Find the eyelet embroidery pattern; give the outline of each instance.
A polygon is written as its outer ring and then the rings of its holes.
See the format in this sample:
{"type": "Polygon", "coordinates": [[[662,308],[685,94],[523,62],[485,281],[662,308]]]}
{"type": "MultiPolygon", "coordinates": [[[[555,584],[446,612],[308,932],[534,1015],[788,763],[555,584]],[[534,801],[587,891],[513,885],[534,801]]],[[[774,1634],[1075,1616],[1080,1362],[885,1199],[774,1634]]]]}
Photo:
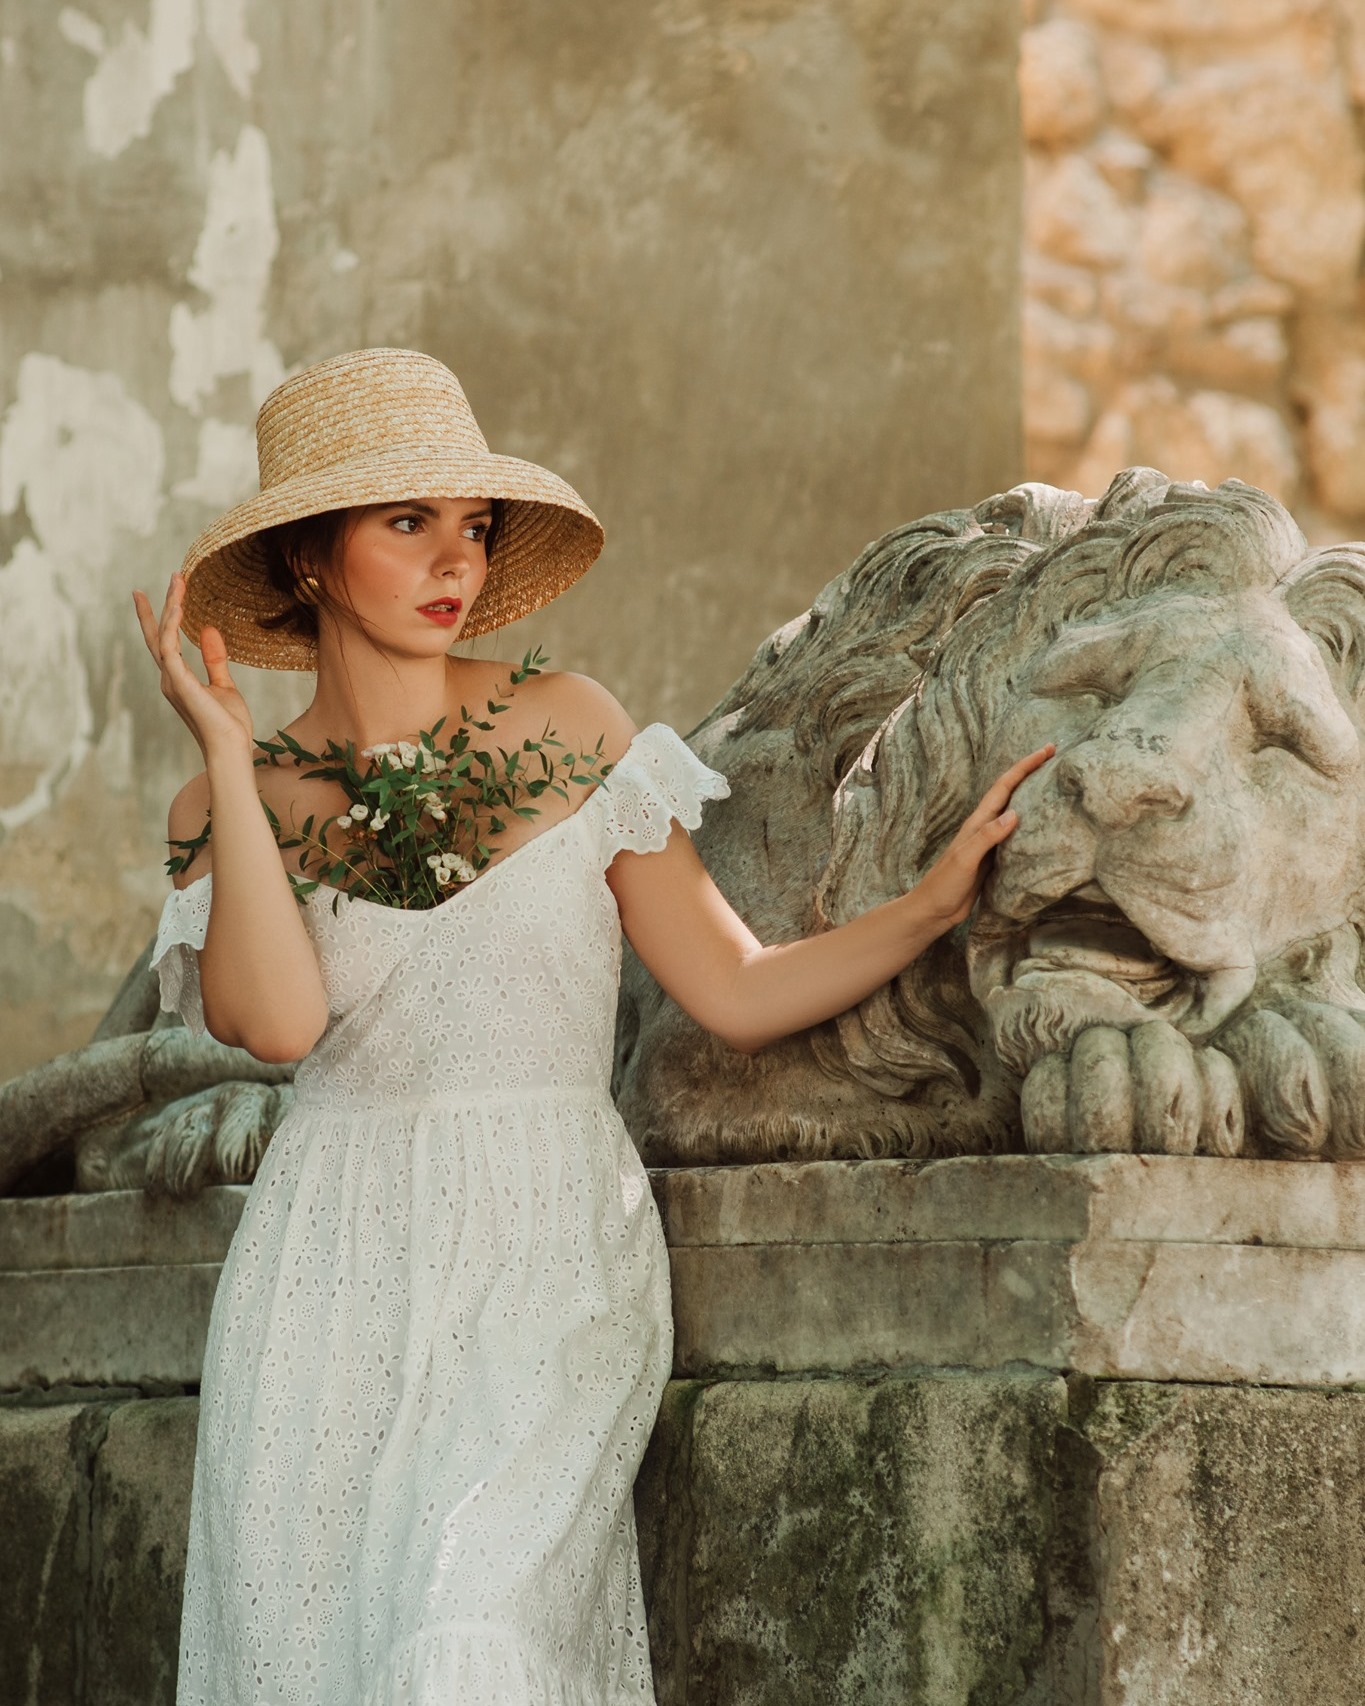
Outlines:
{"type": "Polygon", "coordinates": [[[161,1009],[179,1012],[187,1027],[196,1034],[204,1034],[205,1026],[199,980],[197,954],[206,937],[210,909],[211,885],[206,877],[178,890],[172,890],[163,907],[151,963],[158,971],[161,1009]]]}
{"type": "MultiPolygon", "coordinates": [[[[617,852],[661,849],[675,820],[695,829],[703,803],[729,791],[665,725],[650,725],[585,803],[433,911],[409,913],[315,892],[304,908],[329,997],[329,1028],[297,1073],[294,1107],[268,1147],[222,1270],[206,1346],[182,1627],[178,1706],[646,1706],[653,1698],[630,1492],[672,1360],[667,1253],[645,1172],[608,1094],[621,945],[618,915],[603,873],[617,852]]],[[[207,928],[210,876],[169,896],[155,950],[164,1002],[202,1028],[196,961],[207,928]]]]}

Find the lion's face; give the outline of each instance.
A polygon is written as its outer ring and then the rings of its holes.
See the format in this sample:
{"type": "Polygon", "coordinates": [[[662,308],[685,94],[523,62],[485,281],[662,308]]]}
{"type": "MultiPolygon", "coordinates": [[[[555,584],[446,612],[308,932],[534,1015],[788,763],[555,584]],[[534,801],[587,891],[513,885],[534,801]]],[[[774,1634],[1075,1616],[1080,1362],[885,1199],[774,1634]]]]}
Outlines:
{"type": "Polygon", "coordinates": [[[1124,1031],[1161,1019],[1197,1043],[1211,1037],[1251,993],[1260,969],[1297,944],[1327,936],[1350,922],[1365,878],[1365,806],[1359,733],[1316,646],[1273,591],[1181,596],[1165,589],[1065,627],[1029,666],[994,732],[987,771],[1050,739],[1058,756],[1019,790],[1020,828],[1001,850],[967,946],[970,980],[1003,1061],[1019,1074],[1100,1023],[1124,1031]]]}

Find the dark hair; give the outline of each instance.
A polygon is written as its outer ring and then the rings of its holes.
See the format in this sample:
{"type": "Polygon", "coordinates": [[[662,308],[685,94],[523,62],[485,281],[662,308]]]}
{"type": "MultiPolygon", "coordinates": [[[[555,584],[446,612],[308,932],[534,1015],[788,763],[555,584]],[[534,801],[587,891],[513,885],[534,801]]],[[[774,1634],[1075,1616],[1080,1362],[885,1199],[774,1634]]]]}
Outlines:
{"type": "Polygon", "coordinates": [[[335,602],[334,585],[344,539],[356,511],[348,508],[327,511],[262,530],[258,537],[268,584],[282,597],[286,606],[274,615],[260,618],[260,627],[284,631],[316,641],[318,631],[318,606],[335,602]],[[317,593],[310,602],[299,597],[299,584],[307,575],[317,581],[317,593]]]}
{"type": "MultiPolygon", "coordinates": [[[[267,582],[287,603],[277,614],[260,618],[260,627],[281,630],[315,641],[318,634],[318,607],[338,604],[340,558],[346,535],[361,508],[331,510],[262,530],[258,536],[267,582]],[[310,602],[300,598],[298,588],[305,575],[317,581],[316,595],[310,602]]],[[[502,500],[490,500],[492,515],[483,544],[490,562],[505,517],[502,500]]]]}

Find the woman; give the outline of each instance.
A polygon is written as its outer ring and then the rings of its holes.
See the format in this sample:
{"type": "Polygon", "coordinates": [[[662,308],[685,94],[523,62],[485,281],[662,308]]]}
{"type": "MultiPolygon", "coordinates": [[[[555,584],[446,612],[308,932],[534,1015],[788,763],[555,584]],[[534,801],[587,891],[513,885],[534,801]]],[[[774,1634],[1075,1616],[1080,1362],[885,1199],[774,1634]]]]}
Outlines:
{"type": "Polygon", "coordinates": [[[542,468],[489,453],[453,374],[413,351],[372,350],[333,359],[284,382],[258,419],[262,494],[227,515],[192,548],[158,619],[142,593],[136,609],[166,695],[201,747],[205,767],[171,805],[171,842],[205,840],[176,878],[156,948],[165,1004],[263,1060],[299,1060],[294,1107],[268,1147],[222,1270],[206,1345],[177,1692],[181,1706],[435,1706],[453,1702],[611,1706],[652,1697],[630,1492],[671,1361],[667,1255],[643,1169],[607,1094],[622,929],[670,996],[734,1047],[749,1051],[852,1006],[971,910],[989,853],[1015,826],[1009,793],[1052,749],[1028,757],[1002,776],[919,887],[836,931],[763,949],[709,881],[686,832],[727,786],[661,724],[638,731],[606,690],[572,674],[535,674],[507,694],[508,665],[448,656],[449,645],[535,610],[579,576],[600,550],[601,529],[577,493],[542,468]],[[256,767],[251,723],[228,662],[317,668],[313,701],[287,732],[314,753],[330,739],[366,749],[460,722],[463,706],[497,704],[487,745],[511,750],[551,726],[571,752],[601,751],[613,767],[599,787],[542,794],[536,816],[510,818],[483,872],[429,910],[405,910],[319,888],[295,899],[299,851],[282,851],[260,802],[284,825],[332,819],[346,807],[337,786],[288,763],[256,767]],[[201,646],[206,686],[180,656],[181,628],[201,646]]]}

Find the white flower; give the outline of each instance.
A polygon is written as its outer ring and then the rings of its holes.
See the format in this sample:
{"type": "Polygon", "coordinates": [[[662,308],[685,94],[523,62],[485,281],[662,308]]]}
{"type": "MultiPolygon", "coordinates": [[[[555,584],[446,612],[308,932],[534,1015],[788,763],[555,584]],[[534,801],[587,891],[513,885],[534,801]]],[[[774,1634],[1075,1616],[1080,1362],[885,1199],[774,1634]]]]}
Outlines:
{"type": "Polygon", "coordinates": [[[447,819],[447,814],[445,810],[439,807],[428,808],[430,816],[438,823],[444,823],[447,819]]]}
{"type": "Polygon", "coordinates": [[[420,769],[425,773],[431,773],[439,770],[439,762],[434,752],[424,747],[420,750],[420,769]]]}
{"type": "Polygon", "coordinates": [[[376,812],[371,821],[371,827],[377,831],[381,830],[389,820],[391,814],[386,812],[376,812]]]}
{"type": "Polygon", "coordinates": [[[443,868],[437,872],[436,879],[438,887],[445,888],[452,886],[456,879],[448,869],[443,868]]]}
{"type": "Polygon", "coordinates": [[[444,865],[443,856],[433,855],[426,858],[426,863],[428,867],[434,870],[440,870],[444,869],[444,865]]]}
{"type": "Polygon", "coordinates": [[[391,757],[396,749],[393,743],[381,743],[362,750],[362,756],[377,760],[384,757],[391,757]]]}
{"type": "Polygon", "coordinates": [[[401,741],[397,744],[399,761],[403,768],[412,769],[415,765],[419,748],[411,742],[401,741]]]}
{"type": "Polygon", "coordinates": [[[369,815],[369,808],[363,804],[357,803],[352,805],[349,812],[349,816],[356,822],[364,821],[369,815]]]}
{"type": "Polygon", "coordinates": [[[444,871],[455,881],[466,883],[474,880],[477,874],[472,864],[461,855],[449,852],[440,856],[444,871]]]}

